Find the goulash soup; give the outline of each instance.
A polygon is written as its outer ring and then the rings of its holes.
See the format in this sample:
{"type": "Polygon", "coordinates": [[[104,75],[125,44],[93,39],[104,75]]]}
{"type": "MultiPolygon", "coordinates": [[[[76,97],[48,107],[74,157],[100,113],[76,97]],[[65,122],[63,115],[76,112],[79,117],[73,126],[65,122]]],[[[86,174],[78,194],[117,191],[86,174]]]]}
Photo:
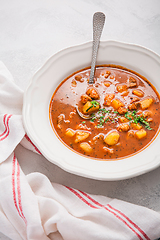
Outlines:
{"type": "Polygon", "coordinates": [[[104,160],[112,160],[130,156],[147,147],[157,134],[159,130],[160,112],[160,100],[158,92],[156,90],[147,79],[132,71],[119,66],[105,65],[101,66],[97,66],[95,74],[95,80],[94,84],[89,84],[90,67],[73,74],[67,78],[58,86],[51,99],[49,111],[51,124],[53,129],[60,140],[71,149],[81,154],[94,158],[104,160]],[[78,114],[76,108],[82,113],[91,119],[84,119],[78,114]]]}

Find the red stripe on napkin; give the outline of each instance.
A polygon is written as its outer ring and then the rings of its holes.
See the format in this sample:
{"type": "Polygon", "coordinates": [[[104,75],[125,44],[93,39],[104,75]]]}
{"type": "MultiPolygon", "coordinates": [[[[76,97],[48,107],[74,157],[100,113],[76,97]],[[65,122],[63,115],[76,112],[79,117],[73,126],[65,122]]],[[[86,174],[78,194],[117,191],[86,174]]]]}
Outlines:
{"type": "Polygon", "coordinates": [[[148,240],[150,240],[150,238],[144,233],[142,229],[141,229],[131,220],[123,213],[119,210],[117,209],[116,209],[109,204],[108,204],[105,206],[101,204],[92,198],[87,194],[79,190],[77,190],[93,202],[99,206],[102,207],[106,208],[106,206],[113,210],[114,211],[118,213],[122,216],[128,221],[132,224],[133,224],[134,227],[138,230],[139,230],[142,235],[148,240]]]}
{"type": "Polygon", "coordinates": [[[14,154],[12,165],[12,186],[13,196],[14,204],[20,217],[24,220],[24,221],[27,226],[27,221],[23,213],[21,198],[20,180],[20,168],[17,160],[14,154]]]}
{"type": "Polygon", "coordinates": [[[106,205],[112,209],[117,212],[124,217],[132,224],[133,224],[134,227],[138,229],[136,230],[139,230],[144,237],[148,240],[150,240],[150,238],[145,234],[147,233],[143,233],[145,232],[131,220],[123,213],[117,209],[114,208],[109,204],[106,205]]]}
{"type": "Polygon", "coordinates": [[[85,193],[79,190],[76,190],[66,186],[66,188],[76,195],[77,197],[89,206],[93,208],[94,208],[98,209],[103,208],[114,215],[116,217],[120,220],[135,233],[140,240],[143,240],[142,236],[145,237],[146,240],[150,240],[150,239],[143,230],[139,227],[130,219],[123,213],[117,209],[113,208],[110,204],[105,205],[107,206],[101,204],[94,199],[92,197],[85,193]],[[82,195],[83,195],[93,203],[96,205],[97,206],[95,206],[86,200],[82,195]]]}
{"type": "Polygon", "coordinates": [[[41,155],[42,155],[38,148],[36,147],[27,135],[28,134],[25,134],[25,138],[29,141],[36,151],[41,155]]]}
{"type": "Polygon", "coordinates": [[[2,134],[0,134],[0,141],[4,140],[4,139],[8,137],[6,136],[8,136],[10,132],[9,125],[9,121],[12,115],[8,115],[8,117],[6,113],[3,118],[3,123],[5,128],[2,134]]]}

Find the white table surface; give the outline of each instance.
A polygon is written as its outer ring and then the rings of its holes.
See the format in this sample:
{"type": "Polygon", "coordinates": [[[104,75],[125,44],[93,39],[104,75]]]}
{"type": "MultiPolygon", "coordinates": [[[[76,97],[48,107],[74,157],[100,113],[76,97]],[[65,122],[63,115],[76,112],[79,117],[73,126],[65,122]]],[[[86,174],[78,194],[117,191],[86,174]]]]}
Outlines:
{"type": "MultiPolygon", "coordinates": [[[[0,58],[12,74],[17,84],[24,90],[26,89],[32,76],[45,62],[49,57],[60,50],[70,46],[80,44],[92,40],[92,17],[95,11],[103,11],[107,17],[101,40],[116,40],[145,46],[160,55],[160,0],[74,0],[0,0],[0,58]]],[[[127,180],[107,182],[94,180],[81,177],[68,173],[46,160],[43,156],[39,156],[25,149],[19,145],[16,149],[16,155],[25,174],[36,171],[43,173],[52,181],[72,187],[94,194],[98,194],[127,201],[135,204],[142,205],[160,212],[160,168],[140,176],[127,180]]],[[[0,233],[0,239],[6,240],[9,239],[0,233]]]]}

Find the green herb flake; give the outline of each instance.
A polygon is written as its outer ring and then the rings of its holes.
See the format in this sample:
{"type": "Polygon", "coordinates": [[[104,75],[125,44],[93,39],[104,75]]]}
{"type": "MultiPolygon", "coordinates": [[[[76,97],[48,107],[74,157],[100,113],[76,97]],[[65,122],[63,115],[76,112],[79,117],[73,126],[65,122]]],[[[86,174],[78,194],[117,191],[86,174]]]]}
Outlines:
{"type": "Polygon", "coordinates": [[[151,127],[146,125],[146,127],[145,125],[146,129],[151,130],[153,129],[151,127]]]}
{"type": "Polygon", "coordinates": [[[93,118],[89,121],[92,122],[93,122],[97,119],[95,118],[93,118]]]}
{"type": "Polygon", "coordinates": [[[151,130],[153,129],[151,128],[149,122],[147,122],[147,120],[143,117],[145,116],[137,116],[137,111],[133,110],[135,111],[129,112],[129,110],[126,114],[125,112],[125,116],[129,121],[130,119],[130,123],[132,122],[136,124],[140,123],[138,124],[144,124],[146,129],[151,130]]]}
{"type": "Polygon", "coordinates": [[[92,103],[91,104],[95,107],[99,105],[99,102],[98,102],[94,100],[90,102],[92,103]]]}
{"type": "Polygon", "coordinates": [[[105,123],[111,120],[108,118],[106,118],[105,121],[105,123]]]}
{"type": "Polygon", "coordinates": [[[130,117],[131,113],[130,112],[126,112],[125,115],[126,118],[131,121],[133,119],[130,117]]]}
{"type": "Polygon", "coordinates": [[[88,110],[94,107],[97,107],[99,104],[100,103],[94,100],[92,101],[91,102],[92,105],[86,110],[86,112],[90,111],[88,110]]]}
{"type": "Polygon", "coordinates": [[[97,128],[102,128],[103,126],[103,124],[101,123],[97,125],[97,128]]]}

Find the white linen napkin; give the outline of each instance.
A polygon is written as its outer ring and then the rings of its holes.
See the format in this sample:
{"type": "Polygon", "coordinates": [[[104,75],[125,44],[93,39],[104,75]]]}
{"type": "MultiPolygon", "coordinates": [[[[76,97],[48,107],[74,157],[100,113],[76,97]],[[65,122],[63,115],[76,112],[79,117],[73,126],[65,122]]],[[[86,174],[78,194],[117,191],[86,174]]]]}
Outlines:
{"type": "Polygon", "coordinates": [[[150,209],[122,201],[101,196],[90,195],[82,191],[50,182],[46,176],[40,173],[36,172],[26,175],[22,171],[14,152],[15,147],[20,143],[25,147],[40,154],[39,150],[34,145],[25,133],[22,121],[22,106],[23,92],[14,83],[12,77],[4,65],[0,62],[0,232],[7,236],[13,240],[20,240],[24,239],[33,240],[59,239],[70,240],[138,240],[153,240],[160,237],[160,214],[150,209]]]}

